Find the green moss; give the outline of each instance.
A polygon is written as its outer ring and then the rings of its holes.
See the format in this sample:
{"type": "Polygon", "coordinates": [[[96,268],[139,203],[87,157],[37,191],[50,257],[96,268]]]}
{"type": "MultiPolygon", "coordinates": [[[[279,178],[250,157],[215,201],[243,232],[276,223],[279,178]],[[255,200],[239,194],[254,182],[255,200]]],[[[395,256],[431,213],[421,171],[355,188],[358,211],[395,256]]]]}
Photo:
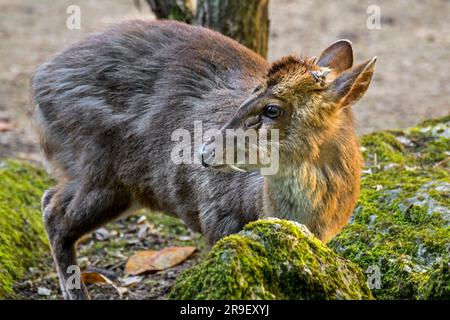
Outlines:
{"type": "MultiPolygon", "coordinates": [[[[341,234],[331,241],[329,246],[342,255],[357,264],[364,270],[374,265],[381,270],[381,288],[372,290],[375,297],[382,299],[418,299],[432,296],[436,298],[444,295],[423,293],[432,278],[443,279],[437,276],[437,261],[448,259],[450,254],[450,207],[449,203],[450,181],[448,165],[441,162],[449,149],[449,140],[444,135],[449,123],[449,116],[438,120],[429,121],[404,132],[377,133],[374,140],[372,134],[361,139],[365,148],[366,164],[365,173],[362,178],[362,187],[358,203],[350,223],[341,234]],[[378,163],[373,163],[372,153],[379,154],[378,163]],[[398,141],[405,141],[401,149],[392,138],[398,141]],[[435,130],[436,126],[445,131],[435,130]]],[[[433,288],[440,288],[434,284],[433,288]]]]}
{"type": "MultiPolygon", "coordinates": [[[[412,151],[416,155],[418,155],[417,159],[419,164],[424,165],[446,165],[441,162],[450,157],[450,116],[426,121],[408,130],[407,133],[412,141],[414,142],[414,147],[412,151]]],[[[446,164],[448,168],[448,162],[446,164]]]]}
{"type": "Polygon", "coordinates": [[[431,197],[432,197],[442,205],[448,207],[450,207],[450,198],[448,190],[445,191],[431,190],[429,193],[431,197]]]}
{"type": "Polygon", "coordinates": [[[175,217],[170,216],[166,214],[144,210],[144,214],[151,223],[155,225],[159,232],[163,235],[186,235],[190,233],[186,225],[179,219],[175,217]]]}
{"type": "Polygon", "coordinates": [[[48,253],[48,247],[46,237],[41,220],[40,201],[43,191],[49,186],[50,181],[43,170],[24,162],[12,161],[0,162],[0,278],[0,298],[12,292],[13,283],[22,276],[28,267],[33,265],[44,252],[48,253]]]}
{"type": "Polygon", "coordinates": [[[446,124],[450,123],[450,115],[448,115],[443,117],[432,119],[426,120],[419,124],[418,127],[431,127],[442,124],[446,124]]]}
{"type": "Polygon", "coordinates": [[[435,140],[429,142],[420,150],[421,154],[420,160],[421,164],[425,165],[430,164],[434,164],[442,161],[450,156],[449,151],[450,153],[450,140],[442,137],[435,140]]]}
{"type": "Polygon", "coordinates": [[[207,248],[207,244],[201,234],[196,232],[191,231],[180,219],[166,214],[151,211],[147,210],[143,210],[143,214],[147,217],[147,220],[155,226],[159,234],[164,237],[170,238],[171,244],[176,245],[184,246],[189,245],[195,246],[202,252],[202,250],[207,248]],[[183,237],[187,237],[187,239],[182,239],[183,237]]]}
{"type": "Polygon", "coordinates": [[[361,271],[353,264],[335,254],[307,231],[305,227],[290,221],[274,219],[253,222],[247,225],[242,232],[227,237],[219,241],[213,248],[203,262],[182,274],[178,279],[170,295],[170,299],[368,299],[372,297],[361,271]]]}
{"type": "Polygon", "coordinates": [[[361,140],[361,144],[365,147],[363,154],[367,161],[371,161],[375,164],[381,161],[388,161],[398,163],[404,162],[404,157],[403,153],[404,149],[403,145],[399,142],[393,134],[386,132],[380,132],[363,136],[361,140]]]}
{"type": "Polygon", "coordinates": [[[420,289],[419,297],[423,299],[446,300],[450,300],[450,261],[446,260],[436,264],[434,270],[424,284],[420,289]]]}

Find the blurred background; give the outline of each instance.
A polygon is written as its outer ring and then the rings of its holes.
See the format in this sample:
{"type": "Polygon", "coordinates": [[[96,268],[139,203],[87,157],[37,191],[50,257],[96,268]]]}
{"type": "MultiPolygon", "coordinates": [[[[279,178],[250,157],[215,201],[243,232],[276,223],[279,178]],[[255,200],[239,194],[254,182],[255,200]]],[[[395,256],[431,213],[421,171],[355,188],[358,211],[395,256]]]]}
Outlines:
{"type": "MultiPolygon", "coordinates": [[[[367,94],[354,109],[357,120],[357,131],[361,134],[383,129],[405,128],[428,118],[450,114],[450,0],[433,0],[425,1],[399,0],[395,1],[269,0],[270,26],[268,56],[270,61],[291,53],[310,55],[319,55],[324,48],[337,39],[346,38],[353,41],[356,63],[378,55],[377,68],[373,82],[367,94]],[[379,26],[374,28],[370,6],[377,6],[380,14],[379,26]]],[[[92,32],[100,31],[110,24],[135,17],[156,19],[145,0],[39,0],[0,0],[0,157],[11,156],[39,161],[37,138],[30,120],[32,109],[29,84],[30,77],[37,66],[65,47],[92,32]],[[67,8],[71,5],[78,5],[81,11],[81,28],[71,30],[65,25],[68,17],[67,8]]]]}

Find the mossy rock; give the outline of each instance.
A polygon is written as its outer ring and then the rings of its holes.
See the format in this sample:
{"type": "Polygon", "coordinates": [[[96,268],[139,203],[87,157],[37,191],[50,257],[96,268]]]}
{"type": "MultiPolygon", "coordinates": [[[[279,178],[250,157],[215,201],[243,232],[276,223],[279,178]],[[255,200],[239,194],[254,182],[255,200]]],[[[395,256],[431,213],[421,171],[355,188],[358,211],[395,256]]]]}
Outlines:
{"type": "Polygon", "coordinates": [[[420,291],[420,299],[431,299],[450,300],[450,261],[448,260],[446,261],[441,261],[437,263],[427,282],[423,286],[420,291]]]}
{"type": "Polygon", "coordinates": [[[340,257],[316,238],[302,225],[291,221],[274,219],[256,221],[249,224],[239,233],[224,238],[215,245],[204,260],[198,265],[179,276],[170,294],[170,299],[371,299],[372,297],[364,276],[356,265],[340,257]]]}
{"type": "Polygon", "coordinates": [[[40,208],[40,199],[44,190],[48,187],[51,182],[44,170],[25,162],[13,161],[0,161],[0,298],[8,297],[12,292],[14,282],[22,277],[27,268],[35,264],[43,254],[48,254],[49,250],[45,233],[42,223],[40,208]]]}
{"type": "Polygon", "coordinates": [[[443,118],[425,122],[413,128],[403,131],[388,131],[365,135],[361,140],[366,163],[362,181],[361,196],[350,223],[341,234],[331,241],[329,246],[341,255],[358,264],[364,271],[376,267],[380,273],[380,287],[372,290],[375,297],[381,299],[448,299],[450,295],[448,264],[450,256],[450,133],[450,115],[443,118]]]}

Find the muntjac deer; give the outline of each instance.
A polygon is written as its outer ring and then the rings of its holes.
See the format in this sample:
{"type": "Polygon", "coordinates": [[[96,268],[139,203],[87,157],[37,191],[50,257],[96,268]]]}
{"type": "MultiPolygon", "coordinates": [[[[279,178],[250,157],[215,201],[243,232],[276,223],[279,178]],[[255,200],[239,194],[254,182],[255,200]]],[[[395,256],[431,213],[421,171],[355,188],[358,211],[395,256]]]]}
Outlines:
{"type": "Polygon", "coordinates": [[[77,264],[75,248],[77,239],[132,209],[143,207],[177,216],[190,228],[200,232],[212,243],[229,234],[237,232],[248,222],[263,217],[273,216],[300,221],[325,243],[345,225],[354,208],[359,191],[361,158],[354,130],[351,106],[361,98],[368,88],[374,70],[375,58],[354,66],[352,47],[349,41],[341,40],[334,43],[323,52],[318,59],[288,56],[271,64],[261,57],[233,40],[205,28],[167,21],[131,21],[118,25],[75,44],[40,67],[32,79],[36,121],[40,132],[42,149],[58,182],[57,186],[46,191],[42,199],[43,220],[48,234],[64,297],[70,299],[89,298],[85,287],[73,288],[67,286],[68,268],[77,264]],[[192,154],[200,154],[204,161],[180,164],[170,160],[174,144],[171,134],[178,128],[192,129],[194,122],[200,122],[205,130],[216,129],[223,134],[229,129],[278,130],[278,142],[267,145],[279,153],[278,171],[269,175],[261,175],[259,164],[218,164],[216,153],[211,151],[212,140],[207,140],[200,149],[193,149],[192,154]]]}

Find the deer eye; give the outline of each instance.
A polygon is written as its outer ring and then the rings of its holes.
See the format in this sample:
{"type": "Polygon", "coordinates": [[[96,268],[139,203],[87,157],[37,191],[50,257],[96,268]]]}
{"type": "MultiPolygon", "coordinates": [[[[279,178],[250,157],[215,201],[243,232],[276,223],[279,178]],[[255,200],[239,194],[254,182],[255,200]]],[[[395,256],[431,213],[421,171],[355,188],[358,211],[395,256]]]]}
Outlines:
{"type": "Polygon", "coordinates": [[[265,116],[271,119],[274,119],[280,116],[282,111],[280,107],[277,105],[274,104],[270,104],[265,107],[264,114],[265,116]]]}

